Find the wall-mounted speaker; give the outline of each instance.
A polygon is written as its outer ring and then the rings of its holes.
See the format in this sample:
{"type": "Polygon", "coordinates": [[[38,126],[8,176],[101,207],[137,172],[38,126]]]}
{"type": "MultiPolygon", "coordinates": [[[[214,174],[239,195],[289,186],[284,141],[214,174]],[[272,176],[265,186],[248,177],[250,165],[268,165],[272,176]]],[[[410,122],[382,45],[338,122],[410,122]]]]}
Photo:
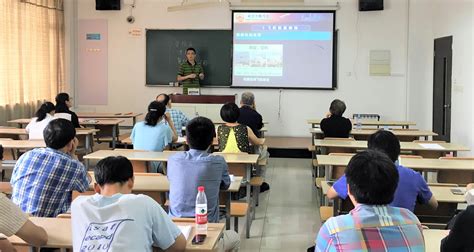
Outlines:
{"type": "Polygon", "coordinates": [[[96,0],[96,10],[120,10],[121,8],[120,4],[120,0],[96,0]]]}
{"type": "Polygon", "coordinates": [[[359,11],[379,11],[384,9],[384,4],[383,0],[359,0],[359,11]]]}

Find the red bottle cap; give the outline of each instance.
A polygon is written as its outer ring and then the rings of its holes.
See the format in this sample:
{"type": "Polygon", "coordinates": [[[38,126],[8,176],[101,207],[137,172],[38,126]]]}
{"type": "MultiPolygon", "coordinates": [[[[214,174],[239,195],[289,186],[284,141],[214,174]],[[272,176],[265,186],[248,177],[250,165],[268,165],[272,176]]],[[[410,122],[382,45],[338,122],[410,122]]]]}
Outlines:
{"type": "Polygon", "coordinates": [[[198,189],[199,192],[204,192],[204,188],[205,190],[204,186],[199,186],[198,189]]]}

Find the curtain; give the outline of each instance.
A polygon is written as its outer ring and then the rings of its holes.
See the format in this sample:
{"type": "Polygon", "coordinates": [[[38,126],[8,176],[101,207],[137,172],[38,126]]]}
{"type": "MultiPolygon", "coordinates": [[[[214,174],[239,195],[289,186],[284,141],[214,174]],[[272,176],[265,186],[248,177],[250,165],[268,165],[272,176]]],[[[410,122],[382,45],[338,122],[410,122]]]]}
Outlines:
{"type": "Polygon", "coordinates": [[[0,56],[0,125],[6,125],[7,120],[23,117],[28,118],[33,115],[38,105],[45,100],[54,102],[54,98],[59,91],[64,89],[65,84],[64,47],[64,23],[63,0],[0,0],[0,56]]]}

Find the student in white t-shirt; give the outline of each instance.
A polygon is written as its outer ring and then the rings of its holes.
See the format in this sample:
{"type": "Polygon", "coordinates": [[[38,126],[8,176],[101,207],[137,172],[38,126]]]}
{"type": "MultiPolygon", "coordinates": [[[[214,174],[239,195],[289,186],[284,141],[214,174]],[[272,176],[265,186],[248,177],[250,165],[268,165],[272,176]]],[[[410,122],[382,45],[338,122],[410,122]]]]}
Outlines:
{"type": "Polygon", "coordinates": [[[46,127],[51,120],[55,119],[53,116],[55,112],[55,107],[53,103],[49,102],[44,102],[40,107],[36,113],[36,117],[32,118],[29,124],[27,125],[26,130],[28,132],[30,141],[31,140],[43,140],[43,132],[46,127]]]}
{"type": "Polygon", "coordinates": [[[119,156],[120,157],[108,157],[99,161],[94,170],[96,182],[94,188],[97,193],[91,196],[81,196],[74,200],[71,207],[72,219],[73,251],[153,251],[152,246],[168,251],[184,251],[186,244],[185,237],[158,203],[148,196],[131,194],[134,182],[133,169],[131,162],[127,158],[119,156]]]}

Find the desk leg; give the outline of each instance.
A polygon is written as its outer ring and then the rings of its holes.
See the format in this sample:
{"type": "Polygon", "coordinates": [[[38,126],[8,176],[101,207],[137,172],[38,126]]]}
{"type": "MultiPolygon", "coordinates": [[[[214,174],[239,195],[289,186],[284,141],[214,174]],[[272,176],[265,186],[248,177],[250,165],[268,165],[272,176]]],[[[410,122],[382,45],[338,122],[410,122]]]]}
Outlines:
{"type": "Polygon", "coordinates": [[[230,230],[231,228],[231,222],[230,224],[231,218],[230,211],[231,211],[230,207],[232,198],[232,193],[230,192],[228,192],[228,195],[226,203],[226,230],[230,230]]]}
{"type": "Polygon", "coordinates": [[[114,149],[116,148],[117,132],[116,133],[117,127],[119,125],[114,125],[112,129],[112,148],[114,149]]]}
{"type": "Polygon", "coordinates": [[[91,160],[87,159],[85,161],[86,170],[89,171],[90,161],[91,160]]]}
{"type": "Polygon", "coordinates": [[[92,150],[91,142],[92,134],[88,134],[85,139],[85,144],[86,154],[94,152],[92,150]]]}
{"type": "Polygon", "coordinates": [[[249,205],[246,217],[246,238],[249,238],[250,232],[250,227],[252,222],[251,213],[253,209],[252,208],[250,196],[251,194],[251,188],[250,184],[251,174],[251,165],[247,165],[246,174],[246,203],[249,205]]]}
{"type": "Polygon", "coordinates": [[[325,180],[327,181],[331,180],[331,174],[332,166],[330,165],[325,165],[324,170],[325,168],[325,180]]]}

